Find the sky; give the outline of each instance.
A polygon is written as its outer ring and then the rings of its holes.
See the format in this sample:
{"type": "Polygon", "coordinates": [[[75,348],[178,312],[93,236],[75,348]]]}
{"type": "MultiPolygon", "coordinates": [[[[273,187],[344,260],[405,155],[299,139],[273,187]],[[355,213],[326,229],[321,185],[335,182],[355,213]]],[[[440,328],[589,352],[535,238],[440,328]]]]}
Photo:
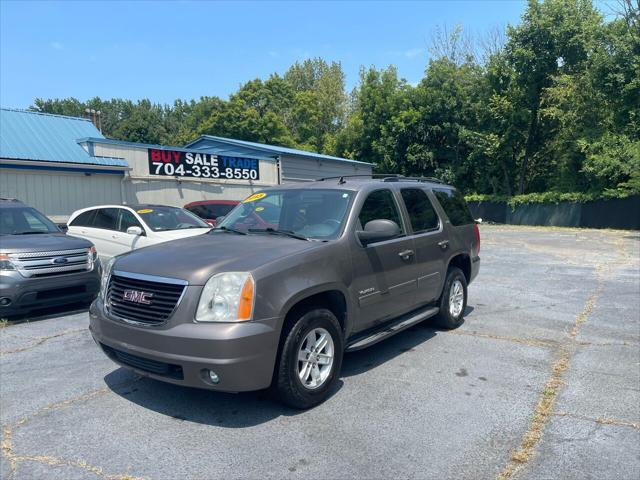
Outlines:
{"type": "Polygon", "coordinates": [[[178,98],[189,100],[205,96],[226,98],[248,80],[267,77],[273,72],[282,74],[295,62],[314,57],[341,62],[349,90],[357,84],[359,67],[396,65],[401,76],[411,83],[418,83],[429,60],[428,48],[436,28],[462,26],[476,36],[497,26],[518,23],[527,3],[518,0],[390,2],[227,2],[149,1],[73,2],[0,0],[0,106],[25,109],[37,98],[58,98],[75,97],[83,101],[98,95],[104,99],[115,97],[135,100],[145,98],[161,103],[171,103],[178,98]]]}

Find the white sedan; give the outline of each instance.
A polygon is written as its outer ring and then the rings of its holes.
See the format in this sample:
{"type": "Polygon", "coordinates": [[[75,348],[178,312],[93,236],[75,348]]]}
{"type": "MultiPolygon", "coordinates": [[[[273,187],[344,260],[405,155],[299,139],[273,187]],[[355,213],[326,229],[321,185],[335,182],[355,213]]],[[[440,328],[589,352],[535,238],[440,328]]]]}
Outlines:
{"type": "Polygon", "coordinates": [[[82,209],[73,213],[67,222],[69,235],[86,239],[93,242],[100,257],[106,259],[125,253],[135,249],[168,241],[208,233],[212,227],[195,215],[181,208],[159,205],[104,205],[82,209]]]}

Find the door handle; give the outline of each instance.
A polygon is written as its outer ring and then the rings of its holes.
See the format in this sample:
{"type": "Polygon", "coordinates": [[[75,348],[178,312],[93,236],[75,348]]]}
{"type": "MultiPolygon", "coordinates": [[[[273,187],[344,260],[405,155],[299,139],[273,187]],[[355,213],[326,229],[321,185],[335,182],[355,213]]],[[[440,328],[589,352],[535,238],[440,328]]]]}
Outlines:
{"type": "Polygon", "coordinates": [[[438,245],[442,250],[446,250],[447,249],[449,245],[449,241],[448,240],[444,240],[439,242],[438,241],[438,245]]]}
{"type": "Polygon", "coordinates": [[[414,255],[414,251],[409,249],[410,250],[405,250],[398,253],[398,254],[403,260],[407,260],[412,256],[414,255]]]}
{"type": "Polygon", "coordinates": [[[112,239],[116,239],[120,237],[119,236],[114,234],[114,235],[111,236],[112,239]]]}

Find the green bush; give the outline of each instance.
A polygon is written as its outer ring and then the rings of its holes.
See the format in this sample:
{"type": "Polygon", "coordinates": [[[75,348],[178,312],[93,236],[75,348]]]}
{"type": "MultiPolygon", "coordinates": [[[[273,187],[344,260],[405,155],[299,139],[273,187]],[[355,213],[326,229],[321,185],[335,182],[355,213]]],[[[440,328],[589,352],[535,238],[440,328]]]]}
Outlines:
{"type": "Polygon", "coordinates": [[[632,190],[620,189],[608,189],[603,192],[598,194],[593,193],[571,192],[557,192],[553,191],[537,193],[533,193],[508,197],[500,195],[476,194],[470,194],[465,196],[466,201],[485,202],[492,202],[505,203],[514,208],[518,206],[528,204],[551,203],[569,202],[580,203],[601,199],[624,198],[640,193],[632,190]]]}

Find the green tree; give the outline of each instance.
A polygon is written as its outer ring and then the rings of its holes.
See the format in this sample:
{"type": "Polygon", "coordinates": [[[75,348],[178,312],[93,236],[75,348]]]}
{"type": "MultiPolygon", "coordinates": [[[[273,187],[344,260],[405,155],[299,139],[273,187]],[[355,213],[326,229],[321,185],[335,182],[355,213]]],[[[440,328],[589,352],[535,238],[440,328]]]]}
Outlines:
{"type": "MultiPolygon", "coordinates": [[[[588,58],[598,26],[602,23],[602,18],[589,0],[547,0],[543,3],[538,0],[529,0],[528,7],[519,25],[508,29],[508,40],[506,44],[506,56],[515,73],[514,80],[518,85],[521,96],[516,107],[528,111],[528,117],[525,148],[519,167],[518,193],[524,193],[537,177],[545,174],[545,153],[543,149],[548,126],[541,121],[540,111],[544,90],[552,85],[554,77],[562,73],[570,74],[582,70],[588,58]]],[[[537,185],[544,188],[544,182],[537,185]]]]}
{"type": "Polygon", "coordinates": [[[289,84],[295,95],[293,106],[294,113],[287,118],[287,126],[294,136],[297,144],[319,151],[327,151],[336,133],[342,129],[345,120],[347,100],[345,93],[345,76],[340,63],[336,62],[329,63],[320,58],[308,59],[301,63],[297,62],[288,69],[284,76],[284,80],[289,84]]]}

